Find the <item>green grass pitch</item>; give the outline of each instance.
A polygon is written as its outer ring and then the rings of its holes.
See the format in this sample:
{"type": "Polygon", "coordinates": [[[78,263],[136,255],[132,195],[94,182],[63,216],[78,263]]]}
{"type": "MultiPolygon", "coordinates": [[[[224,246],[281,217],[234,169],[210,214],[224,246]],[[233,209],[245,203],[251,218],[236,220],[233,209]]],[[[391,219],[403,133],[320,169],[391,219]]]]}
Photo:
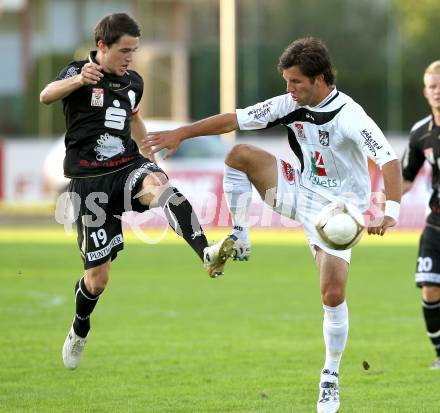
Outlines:
{"type": "MultiPolygon", "coordinates": [[[[291,233],[255,233],[252,258],[248,263],[228,263],[225,277],[210,280],[192,250],[173,238],[155,245],[140,243],[128,235],[125,249],[113,264],[110,282],[92,317],[92,328],[81,366],[75,371],[66,370],[62,365],[61,348],[73,315],[73,286],[83,270],[75,242],[60,231],[36,231],[0,230],[0,412],[153,412],[248,413],[253,412],[306,413],[315,411],[319,374],[323,361],[322,316],[317,275],[310,252],[302,237],[291,233]]],[[[417,247],[417,235],[395,235],[373,240],[369,236],[354,250],[348,290],[350,317],[349,341],[341,366],[341,413],[440,412],[439,392],[440,371],[428,370],[435,355],[424,331],[419,292],[413,285],[413,276],[417,247]],[[363,361],[369,362],[370,370],[363,370],[363,361]]],[[[207,231],[210,238],[219,239],[219,233],[207,231]]]]}

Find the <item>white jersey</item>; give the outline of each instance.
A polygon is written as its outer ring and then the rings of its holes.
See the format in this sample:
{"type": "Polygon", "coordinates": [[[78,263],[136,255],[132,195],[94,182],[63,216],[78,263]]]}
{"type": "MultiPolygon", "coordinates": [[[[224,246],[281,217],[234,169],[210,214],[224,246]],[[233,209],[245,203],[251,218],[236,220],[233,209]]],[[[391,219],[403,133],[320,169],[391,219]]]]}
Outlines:
{"type": "Polygon", "coordinates": [[[377,125],[353,99],[335,89],[316,107],[299,106],[289,93],[272,98],[244,109],[237,109],[236,113],[240,130],[250,130],[268,128],[277,124],[283,124],[288,128],[290,146],[301,162],[301,180],[300,184],[325,197],[330,200],[342,199],[355,205],[364,212],[369,207],[371,186],[369,177],[367,157],[371,158],[380,168],[386,163],[397,158],[392,148],[377,125]]]}

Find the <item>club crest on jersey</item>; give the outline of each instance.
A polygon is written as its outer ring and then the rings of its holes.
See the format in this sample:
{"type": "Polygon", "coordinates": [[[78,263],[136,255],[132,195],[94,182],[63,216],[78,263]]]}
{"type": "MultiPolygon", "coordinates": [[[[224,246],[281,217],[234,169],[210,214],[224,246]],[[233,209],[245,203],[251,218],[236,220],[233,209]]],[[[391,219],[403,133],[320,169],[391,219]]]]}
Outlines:
{"type": "Polygon", "coordinates": [[[98,107],[103,107],[104,103],[104,89],[100,88],[92,88],[91,106],[98,107]]]}
{"type": "Polygon", "coordinates": [[[288,163],[283,160],[281,160],[281,163],[283,174],[288,183],[292,185],[295,181],[295,175],[293,167],[288,163]]]}
{"type": "Polygon", "coordinates": [[[424,154],[425,158],[429,161],[430,164],[435,164],[435,160],[434,158],[433,147],[424,149],[424,154]]]}
{"type": "Polygon", "coordinates": [[[305,139],[304,128],[302,123],[297,123],[299,122],[293,124],[295,128],[297,133],[296,134],[298,138],[305,139]]]}
{"type": "Polygon", "coordinates": [[[321,145],[325,146],[329,146],[329,132],[321,130],[319,130],[319,141],[321,145]]]}

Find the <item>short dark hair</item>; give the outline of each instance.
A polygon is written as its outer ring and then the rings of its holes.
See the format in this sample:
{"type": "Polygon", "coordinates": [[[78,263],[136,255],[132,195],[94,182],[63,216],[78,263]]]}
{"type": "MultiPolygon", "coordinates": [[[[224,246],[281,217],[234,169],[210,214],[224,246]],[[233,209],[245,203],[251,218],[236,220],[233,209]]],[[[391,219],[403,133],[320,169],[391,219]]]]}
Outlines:
{"type": "Polygon", "coordinates": [[[329,85],[333,85],[336,79],[336,75],[331,63],[329,52],[326,46],[321,40],[311,37],[294,40],[284,51],[279,58],[278,70],[281,72],[293,66],[298,66],[303,74],[309,78],[313,78],[323,73],[325,82],[329,85]]]}
{"type": "Polygon", "coordinates": [[[125,13],[113,13],[102,18],[97,24],[95,28],[95,42],[97,46],[100,39],[108,46],[110,46],[115,43],[124,35],[128,35],[134,37],[140,37],[141,32],[139,27],[135,20],[125,13]]]}

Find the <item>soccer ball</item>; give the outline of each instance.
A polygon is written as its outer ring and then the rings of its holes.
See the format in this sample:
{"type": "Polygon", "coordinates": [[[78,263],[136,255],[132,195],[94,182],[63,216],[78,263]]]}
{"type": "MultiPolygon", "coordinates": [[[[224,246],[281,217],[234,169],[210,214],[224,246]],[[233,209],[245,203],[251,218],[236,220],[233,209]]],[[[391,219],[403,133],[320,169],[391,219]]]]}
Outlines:
{"type": "Polygon", "coordinates": [[[330,248],[338,250],[343,250],[351,248],[359,242],[363,234],[364,227],[364,220],[360,211],[354,206],[350,204],[342,202],[332,202],[324,207],[320,212],[316,218],[316,228],[321,238],[330,248]]]}

